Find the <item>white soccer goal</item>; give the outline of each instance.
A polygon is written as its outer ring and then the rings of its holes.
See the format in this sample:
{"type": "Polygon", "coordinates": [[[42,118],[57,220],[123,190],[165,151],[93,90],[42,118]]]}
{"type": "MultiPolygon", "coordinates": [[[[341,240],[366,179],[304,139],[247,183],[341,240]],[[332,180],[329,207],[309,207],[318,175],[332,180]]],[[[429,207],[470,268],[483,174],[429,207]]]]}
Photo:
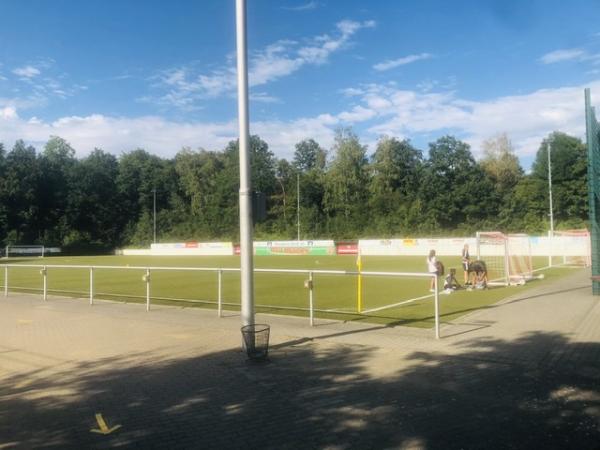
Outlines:
{"type": "Polygon", "coordinates": [[[5,257],[26,256],[31,257],[44,257],[45,253],[45,249],[44,245],[7,245],[5,249],[5,257]]]}
{"type": "Polygon", "coordinates": [[[489,284],[494,285],[502,285],[521,284],[533,278],[533,273],[531,251],[531,246],[529,236],[525,234],[506,234],[499,232],[477,232],[477,258],[485,262],[487,267],[489,284]]]}
{"type": "Polygon", "coordinates": [[[563,266],[586,267],[591,266],[591,243],[589,230],[584,229],[578,230],[570,230],[554,231],[553,236],[550,236],[551,247],[550,266],[554,266],[559,265],[563,266]]]}

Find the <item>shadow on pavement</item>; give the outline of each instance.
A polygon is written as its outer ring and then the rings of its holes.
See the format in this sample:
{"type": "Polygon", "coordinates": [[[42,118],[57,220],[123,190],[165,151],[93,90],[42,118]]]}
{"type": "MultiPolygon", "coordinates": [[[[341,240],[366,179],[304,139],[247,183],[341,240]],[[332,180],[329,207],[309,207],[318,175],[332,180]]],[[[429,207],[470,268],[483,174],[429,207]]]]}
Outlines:
{"type": "Polygon", "coordinates": [[[270,364],[248,364],[240,351],[232,350],[186,359],[163,360],[148,353],[87,363],[45,379],[39,374],[0,381],[0,448],[103,448],[119,446],[142,448],[264,448],[277,449],[300,448],[364,449],[373,448],[560,448],[597,449],[600,442],[600,344],[573,344],[557,333],[528,334],[515,341],[490,340],[465,344],[455,356],[426,352],[412,353],[402,371],[391,372],[385,358],[372,358],[377,348],[306,343],[273,349],[270,364]],[[506,355],[528,355],[540,348],[562,349],[542,364],[508,362],[506,355]],[[101,412],[109,427],[119,424],[123,427],[106,436],[89,432],[98,427],[94,414],[101,412]]]}

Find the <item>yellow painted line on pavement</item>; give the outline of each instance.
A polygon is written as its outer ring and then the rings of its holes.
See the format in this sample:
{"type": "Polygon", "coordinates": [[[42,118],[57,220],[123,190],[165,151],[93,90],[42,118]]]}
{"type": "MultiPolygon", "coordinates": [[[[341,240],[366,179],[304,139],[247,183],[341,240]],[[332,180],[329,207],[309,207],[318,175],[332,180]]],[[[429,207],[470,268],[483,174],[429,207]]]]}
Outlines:
{"type": "Polygon", "coordinates": [[[90,429],[90,432],[98,433],[104,435],[109,434],[121,427],[121,425],[116,425],[111,428],[108,427],[101,413],[96,413],[95,416],[99,429],[90,429]]]}
{"type": "Polygon", "coordinates": [[[31,324],[33,321],[32,320],[24,319],[18,319],[17,322],[19,324],[31,324]]]}

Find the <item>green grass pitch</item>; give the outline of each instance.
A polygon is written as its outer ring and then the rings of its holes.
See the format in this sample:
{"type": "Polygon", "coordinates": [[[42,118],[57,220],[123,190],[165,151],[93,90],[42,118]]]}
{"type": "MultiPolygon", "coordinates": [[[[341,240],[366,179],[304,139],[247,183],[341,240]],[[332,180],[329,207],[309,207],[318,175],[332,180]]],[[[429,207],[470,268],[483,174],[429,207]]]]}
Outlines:
{"type": "MultiPolygon", "coordinates": [[[[429,278],[363,276],[363,311],[420,297],[426,297],[400,306],[362,315],[357,314],[357,277],[353,275],[336,275],[314,274],[314,306],[317,311],[314,317],[420,327],[432,327],[434,323],[434,308],[433,295],[429,293],[429,278]]],[[[56,268],[51,265],[174,267],[239,268],[239,256],[214,257],[174,256],[98,256],[90,257],[10,258],[2,263],[48,265],[48,293],[83,298],[89,297],[89,270],[56,268]]],[[[151,292],[152,304],[169,304],[181,306],[200,306],[216,308],[217,292],[217,272],[151,271],[151,292]]],[[[257,312],[280,314],[291,314],[308,317],[309,291],[303,286],[308,274],[255,273],[255,300],[257,312]]],[[[449,295],[440,295],[441,321],[446,322],[473,311],[490,306],[505,298],[571,272],[565,269],[554,268],[542,271],[545,280],[534,280],[524,286],[494,287],[487,290],[457,291],[449,295]]],[[[146,285],[142,278],[145,270],[95,269],[94,274],[94,298],[138,302],[145,301],[146,285]]],[[[356,257],[351,255],[331,256],[254,256],[255,268],[356,271],[356,257]]],[[[363,271],[426,272],[425,257],[395,256],[391,257],[363,256],[363,271]]],[[[23,268],[9,268],[9,290],[14,291],[30,291],[41,292],[43,281],[39,268],[23,268]]],[[[239,311],[240,287],[239,272],[222,274],[222,297],[228,310],[239,311]]],[[[440,257],[447,269],[456,268],[458,281],[463,282],[459,257],[440,257]]],[[[534,258],[534,267],[543,267],[547,258],[534,258]]],[[[0,284],[4,286],[4,270],[0,270],[0,284]]]]}

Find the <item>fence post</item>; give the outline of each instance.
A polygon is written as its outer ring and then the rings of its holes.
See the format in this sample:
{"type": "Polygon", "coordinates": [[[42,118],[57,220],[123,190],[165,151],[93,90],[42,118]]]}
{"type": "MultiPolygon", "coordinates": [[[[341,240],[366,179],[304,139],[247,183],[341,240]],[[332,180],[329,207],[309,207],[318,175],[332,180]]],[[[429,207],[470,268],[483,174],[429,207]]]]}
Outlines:
{"type": "Polygon", "coordinates": [[[4,294],[6,298],[8,295],[8,266],[5,266],[4,287],[4,294]]]}
{"type": "Polygon", "coordinates": [[[434,282],[435,295],[434,293],[435,301],[434,300],[435,307],[435,333],[436,339],[440,339],[440,322],[439,301],[438,278],[437,274],[435,274],[434,277],[435,281],[434,282]]]}
{"type": "Polygon", "coordinates": [[[92,305],[93,305],[94,290],[93,281],[93,267],[90,267],[89,278],[90,287],[89,300],[89,304],[92,305]]]}
{"type": "Polygon", "coordinates": [[[150,309],[150,269],[146,268],[146,275],[145,273],[144,279],[146,282],[146,310],[149,311],[150,309]]]}
{"type": "Polygon", "coordinates": [[[222,317],[222,270],[218,270],[218,317],[222,317]]]}
{"type": "Polygon", "coordinates": [[[314,304],[313,285],[313,271],[309,272],[309,302],[310,326],[314,326],[314,304]]]}
{"type": "Polygon", "coordinates": [[[42,270],[43,278],[43,300],[46,301],[47,301],[47,267],[45,266],[44,265],[42,270]]]}

